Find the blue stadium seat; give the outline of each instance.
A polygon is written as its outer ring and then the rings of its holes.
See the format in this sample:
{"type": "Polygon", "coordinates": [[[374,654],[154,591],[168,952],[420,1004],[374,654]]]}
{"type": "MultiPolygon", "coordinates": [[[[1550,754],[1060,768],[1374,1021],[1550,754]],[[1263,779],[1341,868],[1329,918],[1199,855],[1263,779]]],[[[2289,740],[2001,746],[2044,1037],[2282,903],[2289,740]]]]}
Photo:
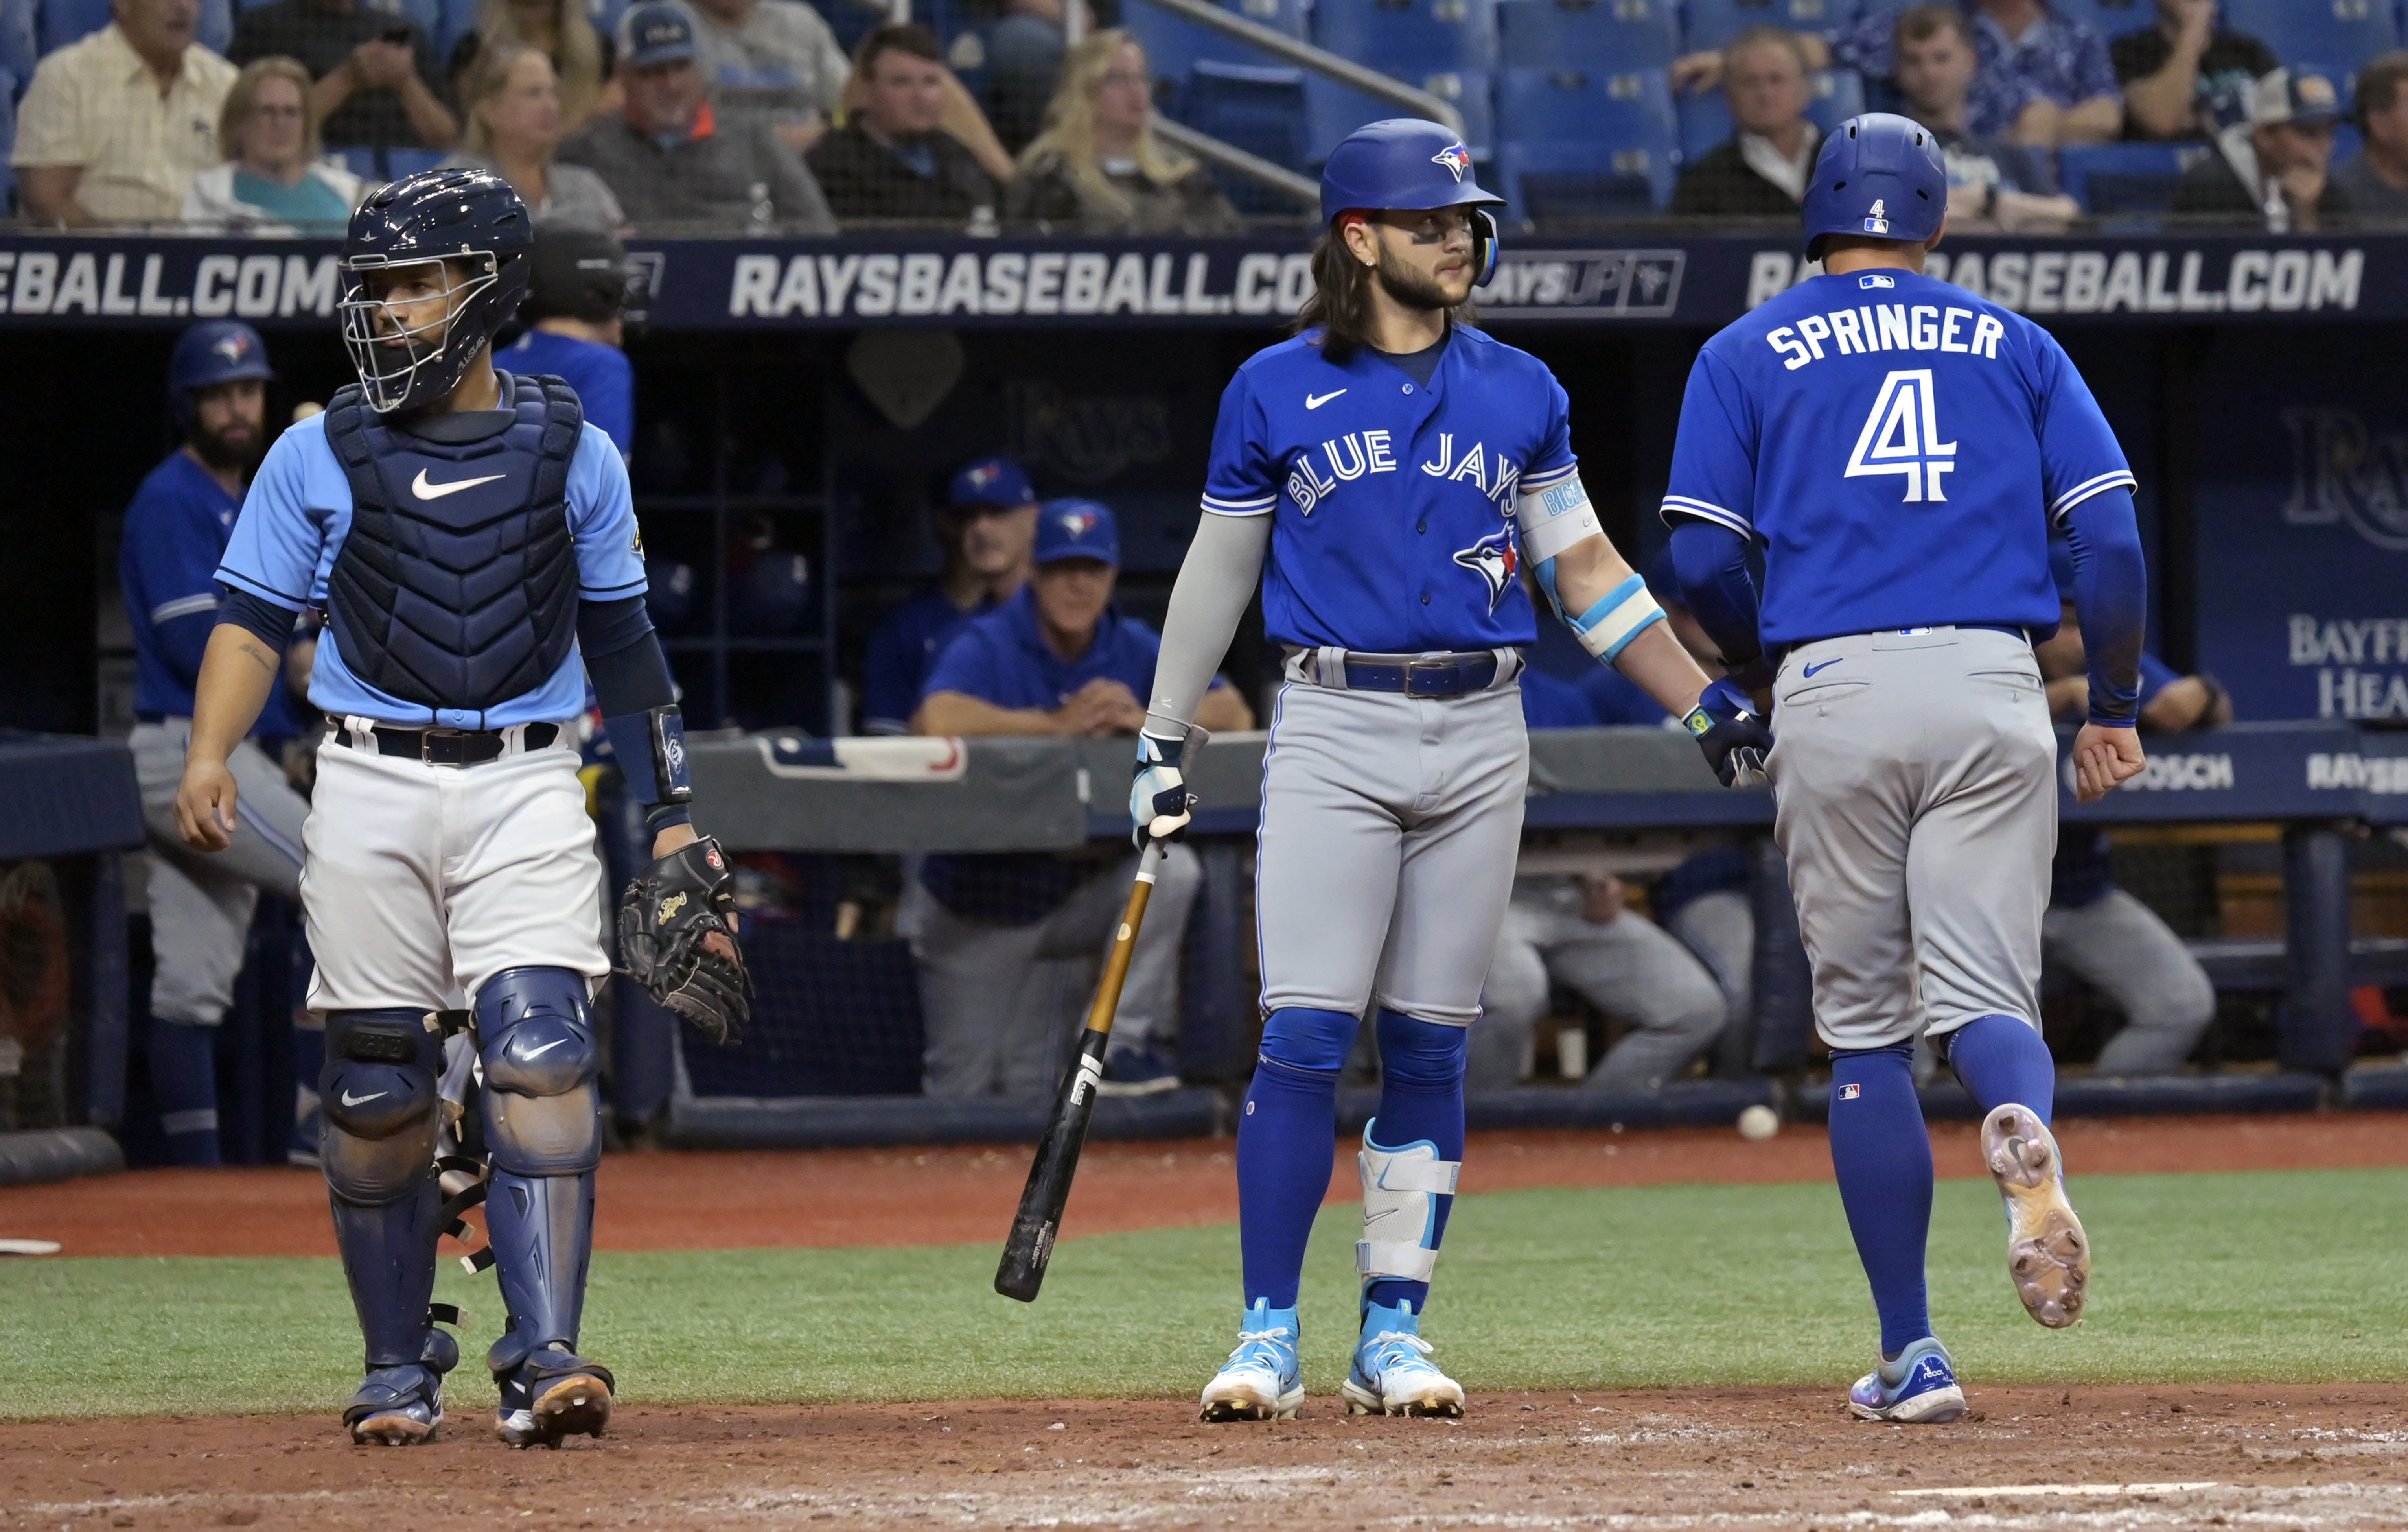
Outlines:
{"type": "MultiPolygon", "coordinates": [[[[1718,50],[1739,33],[1752,26],[1770,25],[1831,36],[1855,22],[1860,10],[1859,0],[1684,0],[1684,47],[1689,51],[1718,50]]],[[[1871,0],[1875,7],[1890,4],[1893,0],[1871,0]]]]}
{"type": "Polygon", "coordinates": [[[109,0],[38,0],[37,33],[39,50],[44,55],[108,26],[112,19],[109,0]]]}
{"type": "Polygon", "coordinates": [[[11,77],[10,103],[29,85],[40,55],[37,35],[37,12],[35,0],[0,0],[0,69],[11,77]]]}
{"type": "MultiPolygon", "coordinates": [[[[1733,123],[1725,95],[1717,90],[1700,94],[1683,93],[1678,99],[1679,140],[1684,158],[1694,159],[1733,136],[1733,123]]],[[[1814,76],[1815,94],[1807,116],[1821,132],[1828,133],[1841,123],[1866,110],[1865,89],[1860,77],[1853,70],[1829,70],[1814,76]]]]}
{"type": "Polygon", "coordinates": [[[1668,66],[1680,51],[1680,36],[1672,0],[1619,0],[1609,7],[1592,0],[1501,0],[1497,8],[1501,63],[1507,67],[1555,68],[1568,67],[1619,72],[1668,66]]]}
{"type": "Polygon", "coordinates": [[[1509,201],[1503,214],[1509,224],[1526,227],[1561,223],[1567,220],[1628,217],[1648,214],[1668,201],[1677,167],[1668,134],[1658,141],[1619,144],[1607,152],[1593,144],[1507,143],[1499,152],[1496,190],[1509,201]]]}
{"type": "Polygon", "coordinates": [[[1497,94],[1498,141],[1512,151],[1510,161],[1500,152],[1500,163],[1517,166],[1524,175],[1538,173],[1558,178],[1579,172],[1580,165],[1563,163],[1569,157],[1584,159],[1590,183],[1541,181],[1537,191],[1542,204],[1556,195],[1574,202],[1584,195],[1627,199],[1627,185],[1616,189],[1612,177],[1632,177],[1646,181],[1652,205],[1667,201],[1681,162],[1676,123],[1668,79],[1661,69],[1614,75],[1581,71],[1510,69],[1498,72],[1497,94]]]}
{"type": "Polygon", "coordinates": [[[2224,0],[2223,23],[2228,29],[2258,36],[2286,64],[2298,60],[2326,61],[2353,74],[2374,55],[2400,46],[2400,19],[2387,0],[2224,0]]]}
{"type": "MultiPolygon", "coordinates": [[[[1314,41],[1323,49],[1390,74],[1485,71],[1497,63],[1497,22],[1494,0],[1317,0],[1312,13],[1314,41]]],[[[1663,0],[1631,0],[1638,5],[1661,4],[1663,0]]]]}
{"type": "Polygon", "coordinates": [[[2100,215],[2165,212],[2171,209],[2181,176],[2188,166],[2214,151],[2205,144],[2114,143],[2102,145],[2067,147],[2057,151],[2059,186],[2088,212],[2100,215]]]}
{"type": "Polygon", "coordinates": [[[2145,29],[2154,25],[2156,19],[2154,0],[2071,0],[2064,7],[2068,14],[2091,26],[2110,39],[2126,33],[2145,29]]]}
{"type": "MultiPolygon", "coordinates": [[[[1408,108],[1363,94],[1318,76],[1308,76],[1305,82],[1308,109],[1308,153],[1313,164],[1323,163],[1345,137],[1367,123],[1413,114],[1408,108]]],[[[1494,139],[1490,75],[1482,71],[1407,72],[1388,69],[1404,82],[1452,103],[1464,121],[1466,145],[1477,159],[1488,158],[1494,139]]]]}
{"type": "MultiPolygon", "coordinates": [[[[615,39],[617,24],[631,0],[586,0],[587,14],[592,24],[606,37],[615,39]]],[[[856,7],[832,3],[818,8],[834,30],[838,27],[840,20],[856,7]]],[[[839,41],[844,36],[839,30],[839,41]]]]}
{"type": "MultiPolygon", "coordinates": [[[[1262,67],[1283,67],[1281,60],[1158,8],[1140,3],[1125,7],[1122,26],[1144,48],[1155,83],[1156,107],[1175,116],[1180,114],[1180,98],[1195,63],[1203,59],[1262,67]]],[[[1252,22],[1301,40],[1309,36],[1302,0],[1224,0],[1224,7],[1252,22]]]]}
{"type": "MultiPolygon", "coordinates": [[[[1273,163],[1302,172],[1307,168],[1307,111],[1305,76],[1300,70],[1227,64],[1208,60],[1195,64],[1182,97],[1184,124],[1273,163]]],[[[1241,178],[1224,175],[1217,178],[1240,212],[1284,215],[1296,211],[1294,202],[1241,178]]]]}
{"type": "MultiPolygon", "coordinates": [[[[870,32],[888,22],[890,12],[884,0],[817,0],[813,7],[826,22],[848,57],[870,32]]],[[[602,25],[598,11],[607,7],[612,27],[633,0],[588,0],[589,6],[597,11],[595,24],[602,25]]],[[[914,19],[925,21],[926,0],[914,7],[914,19]]]]}
{"type": "Polygon", "coordinates": [[[224,54],[231,40],[235,18],[235,9],[232,0],[202,0],[195,33],[196,40],[204,47],[221,55],[224,54]]]}
{"type": "Polygon", "coordinates": [[[363,181],[365,189],[381,186],[388,179],[380,168],[378,150],[364,146],[329,147],[326,152],[341,161],[345,167],[363,181]]]}
{"type": "Polygon", "coordinates": [[[396,180],[438,166],[450,154],[452,151],[413,148],[390,147],[383,151],[385,179],[396,180]]]}
{"type": "Polygon", "coordinates": [[[447,69],[454,49],[462,38],[475,31],[480,7],[478,0],[439,0],[434,41],[437,58],[447,69]]]}

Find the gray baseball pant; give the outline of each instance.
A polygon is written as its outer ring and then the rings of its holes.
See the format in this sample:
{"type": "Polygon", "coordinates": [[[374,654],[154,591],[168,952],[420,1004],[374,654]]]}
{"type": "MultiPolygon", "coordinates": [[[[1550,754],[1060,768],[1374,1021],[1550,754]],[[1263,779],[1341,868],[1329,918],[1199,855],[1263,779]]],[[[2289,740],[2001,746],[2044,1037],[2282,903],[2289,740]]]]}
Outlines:
{"type": "Polygon", "coordinates": [[[2214,1017],[2216,998],[2212,983],[2184,943],[2155,912],[2125,889],[2111,888],[2101,898],[2077,908],[2049,907],[2042,921],[2043,959],[2078,976],[2113,998],[2128,1019],[2128,1024],[2106,1044],[2096,1062],[2098,1075],[2133,1076],[2178,1071],[2214,1017]]]}

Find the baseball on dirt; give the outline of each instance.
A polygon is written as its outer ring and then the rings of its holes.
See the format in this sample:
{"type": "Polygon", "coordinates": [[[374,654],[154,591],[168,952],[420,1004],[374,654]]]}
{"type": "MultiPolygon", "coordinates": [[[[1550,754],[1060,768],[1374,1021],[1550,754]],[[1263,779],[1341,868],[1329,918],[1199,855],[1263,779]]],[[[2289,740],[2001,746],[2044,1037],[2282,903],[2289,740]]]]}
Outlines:
{"type": "Polygon", "coordinates": [[[1762,1141],[1771,1139],[1779,1131],[1781,1121],[1776,1112],[1769,1106],[1760,1104],[1748,1106],[1738,1116],[1737,1126],[1740,1135],[1750,1141],[1762,1141]]]}

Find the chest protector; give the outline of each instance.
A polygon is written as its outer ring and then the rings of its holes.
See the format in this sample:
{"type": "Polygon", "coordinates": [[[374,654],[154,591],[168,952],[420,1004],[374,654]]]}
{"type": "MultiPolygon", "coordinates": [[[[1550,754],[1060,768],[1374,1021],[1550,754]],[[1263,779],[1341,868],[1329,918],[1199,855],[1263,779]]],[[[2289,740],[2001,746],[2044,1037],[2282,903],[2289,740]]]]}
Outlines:
{"type": "Polygon", "coordinates": [[[387,695],[433,709],[481,711],[538,687],[556,672],[573,644],[579,574],[568,524],[566,481],[581,432],[582,412],[574,392],[558,379],[505,376],[511,423],[492,437],[457,444],[428,441],[393,428],[365,404],[356,384],[338,391],[327,412],[326,436],[349,480],[353,500],[351,526],[328,576],[329,616],[344,661],[362,681],[387,695]]]}

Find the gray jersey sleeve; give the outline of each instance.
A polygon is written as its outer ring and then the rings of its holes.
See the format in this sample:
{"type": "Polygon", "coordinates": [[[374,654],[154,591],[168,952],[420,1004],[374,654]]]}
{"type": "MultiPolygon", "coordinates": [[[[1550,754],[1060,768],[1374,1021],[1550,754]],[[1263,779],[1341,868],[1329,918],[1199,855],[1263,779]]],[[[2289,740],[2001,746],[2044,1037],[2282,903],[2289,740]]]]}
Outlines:
{"type": "Polygon", "coordinates": [[[1240,517],[1206,513],[1202,516],[1176,582],[1165,622],[1152,696],[1148,701],[1148,730],[1165,738],[1183,737],[1259,584],[1273,521],[1268,514],[1240,517]]]}

